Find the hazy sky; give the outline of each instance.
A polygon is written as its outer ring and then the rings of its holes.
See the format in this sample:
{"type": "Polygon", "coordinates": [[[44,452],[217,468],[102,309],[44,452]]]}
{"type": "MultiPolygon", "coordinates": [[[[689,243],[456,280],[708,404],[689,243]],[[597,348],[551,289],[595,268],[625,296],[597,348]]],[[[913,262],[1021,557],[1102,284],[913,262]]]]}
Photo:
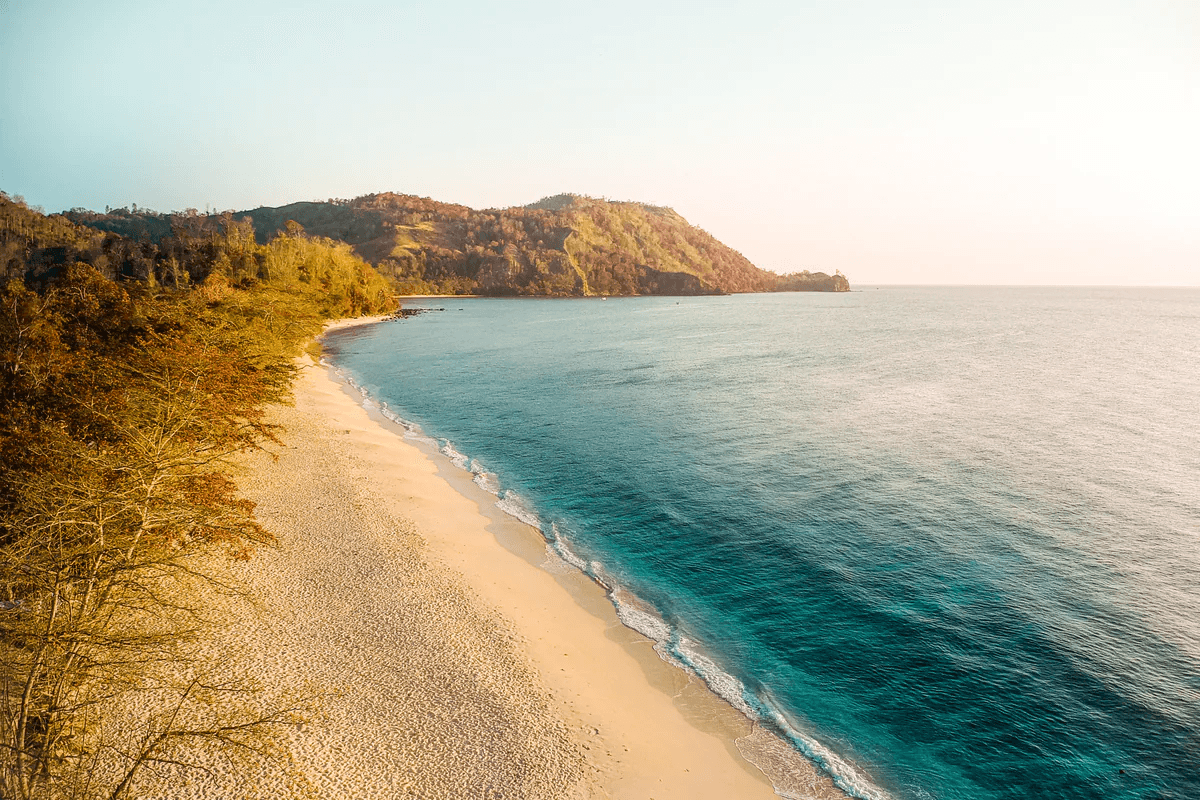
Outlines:
{"type": "Polygon", "coordinates": [[[667,204],[768,270],[841,269],[856,283],[1115,283],[1200,285],[1200,0],[983,1],[840,0],[736,3],[568,0],[486,2],[77,2],[0,0],[0,187],[48,210],[135,203],[160,210],[251,207],[390,190],[480,207],[517,206],[563,191],[667,204]]]}

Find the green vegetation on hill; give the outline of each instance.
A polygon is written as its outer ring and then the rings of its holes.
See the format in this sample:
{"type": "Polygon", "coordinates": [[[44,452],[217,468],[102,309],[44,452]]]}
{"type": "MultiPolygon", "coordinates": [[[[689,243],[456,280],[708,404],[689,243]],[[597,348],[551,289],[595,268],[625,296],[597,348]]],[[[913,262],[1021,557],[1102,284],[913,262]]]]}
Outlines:
{"type": "Polygon", "coordinates": [[[772,289],[775,276],[754,267],[747,259],[692,225],[670,209],[631,203],[618,203],[573,196],[550,198],[526,207],[480,211],[421,198],[387,193],[365,196],[344,204],[304,204],[246,212],[263,231],[293,218],[314,231],[350,242],[364,258],[409,290],[451,293],[469,291],[492,295],[699,294],[772,289]]]}
{"type": "MultiPolygon", "coordinates": [[[[400,293],[568,296],[662,294],[707,294],[770,291],[846,291],[845,278],[817,273],[782,276],[759,269],[739,253],[689,223],[670,208],[627,202],[616,202],[571,195],[557,195],[523,207],[477,211],[468,207],[384,192],[347,201],[303,202],[275,208],[260,208],[225,216],[250,219],[261,242],[295,222],[314,235],[350,244],[356,253],[394,281],[400,293]]],[[[162,216],[174,231],[176,215],[134,214],[124,209],[102,215],[73,211],[70,219],[96,228],[150,236],[163,235],[162,216]]]]}
{"type": "Polygon", "coordinates": [[[376,311],[391,306],[392,286],[354,252],[349,244],[320,236],[308,236],[301,225],[286,225],[268,237],[258,237],[250,220],[229,214],[201,215],[194,211],[170,214],[119,211],[102,214],[75,209],[61,216],[39,217],[39,222],[17,223],[14,208],[23,208],[9,201],[6,213],[11,231],[0,230],[6,241],[0,244],[0,275],[37,280],[43,273],[51,274],[62,264],[78,261],[92,266],[113,280],[138,280],[152,286],[180,289],[212,282],[248,287],[263,283],[302,295],[319,304],[328,316],[352,316],[376,311]],[[63,244],[50,247],[42,231],[58,231],[63,244]],[[16,229],[25,223],[39,240],[31,242],[16,229]]]}
{"type": "Polygon", "coordinates": [[[240,558],[272,537],[253,518],[252,505],[238,496],[229,459],[274,437],[263,417],[264,404],[286,398],[299,348],[328,318],[389,310],[394,305],[387,282],[341,242],[307,236],[296,226],[260,245],[249,223],[192,214],[133,218],[160,233],[157,240],[133,241],[117,233],[74,224],[64,216],[45,216],[0,193],[0,797],[16,800],[131,797],[139,772],[157,761],[191,760],[200,751],[251,755],[269,752],[270,730],[292,718],[291,708],[255,709],[223,717],[211,710],[217,696],[246,689],[214,683],[186,648],[203,610],[179,605],[191,582],[205,579],[193,556],[218,549],[240,558]],[[103,711],[110,699],[132,691],[155,696],[165,712],[113,726],[103,711]]]}

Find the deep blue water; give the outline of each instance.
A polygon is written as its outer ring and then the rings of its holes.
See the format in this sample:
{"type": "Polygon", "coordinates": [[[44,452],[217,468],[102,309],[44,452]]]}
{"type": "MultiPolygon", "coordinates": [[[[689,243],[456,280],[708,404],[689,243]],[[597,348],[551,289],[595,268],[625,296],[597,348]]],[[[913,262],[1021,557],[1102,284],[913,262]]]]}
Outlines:
{"type": "Polygon", "coordinates": [[[885,288],[852,293],[590,300],[433,300],[448,310],[331,336],[332,358],[394,412],[471,460],[481,480],[537,516],[546,534],[608,581],[636,594],[668,624],[643,624],[672,656],[709,675],[718,690],[773,722],[813,755],[815,742],[846,761],[824,760],[843,785],[864,796],[903,798],[1200,798],[1200,289],[885,288]]]}

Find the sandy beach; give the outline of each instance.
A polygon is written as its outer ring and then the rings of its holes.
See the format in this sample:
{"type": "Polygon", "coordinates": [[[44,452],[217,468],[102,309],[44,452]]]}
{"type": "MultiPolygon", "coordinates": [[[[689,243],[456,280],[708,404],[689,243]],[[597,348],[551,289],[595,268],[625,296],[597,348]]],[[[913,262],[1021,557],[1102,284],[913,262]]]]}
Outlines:
{"type": "Polygon", "coordinates": [[[307,360],[295,387],[295,406],[272,409],[273,421],[283,427],[282,445],[250,459],[238,481],[280,543],[228,568],[250,599],[214,598],[231,622],[212,633],[204,646],[271,697],[297,693],[319,697],[319,714],[286,732],[283,770],[261,764],[251,775],[217,764],[172,787],[171,797],[269,796],[471,798],[769,798],[777,795],[769,778],[743,755],[770,769],[789,797],[843,797],[806,762],[797,770],[793,753],[707,689],[701,681],[659,659],[649,640],[620,623],[602,589],[581,574],[552,561],[538,533],[494,508],[495,500],[446,459],[403,438],[402,429],[370,411],[332,371],[307,360]]]}

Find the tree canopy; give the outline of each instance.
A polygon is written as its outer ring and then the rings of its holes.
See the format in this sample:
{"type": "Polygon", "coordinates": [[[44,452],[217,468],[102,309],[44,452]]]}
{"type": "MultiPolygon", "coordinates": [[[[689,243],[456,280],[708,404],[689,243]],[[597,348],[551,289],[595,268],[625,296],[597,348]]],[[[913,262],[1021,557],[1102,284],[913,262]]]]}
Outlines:
{"type": "Polygon", "coordinates": [[[180,722],[211,688],[194,681],[178,689],[169,718],[143,721],[145,734],[118,744],[102,738],[98,715],[108,699],[149,683],[162,686],[181,657],[194,615],[167,598],[170,583],[198,577],[192,555],[217,550],[239,558],[271,540],[231,478],[230,458],[273,439],[275,431],[264,419],[264,405],[286,399],[301,344],[318,332],[324,318],[386,311],[395,305],[387,281],[342,243],[307,235],[297,224],[261,244],[248,220],[185,213],[160,220],[158,240],[138,240],[40,213],[0,194],[0,598],[0,796],[16,800],[125,796],[144,764],[176,757],[174,749],[188,742],[253,749],[259,729],[286,716],[278,710],[234,723],[186,728],[180,722]]]}

